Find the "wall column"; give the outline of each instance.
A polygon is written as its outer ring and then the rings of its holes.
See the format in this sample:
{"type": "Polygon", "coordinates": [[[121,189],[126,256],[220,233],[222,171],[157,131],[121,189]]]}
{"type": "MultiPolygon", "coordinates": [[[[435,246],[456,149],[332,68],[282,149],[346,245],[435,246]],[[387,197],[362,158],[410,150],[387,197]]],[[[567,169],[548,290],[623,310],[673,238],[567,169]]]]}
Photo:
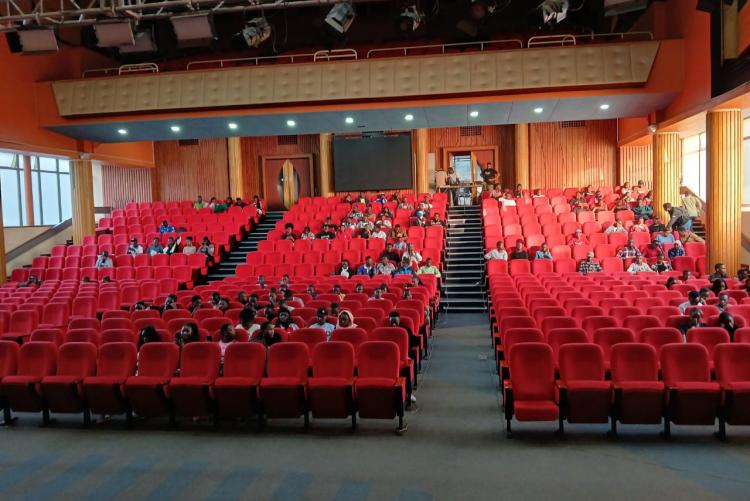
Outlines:
{"type": "Polygon", "coordinates": [[[31,157],[28,155],[23,155],[23,168],[25,193],[24,194],[26,207],[25,214],[25,224],[28,226],[34,226],[35,224],[33,197],[32,174],[31,169],[31,157]]]}
{"type": "Polygon", "coordinates": [[[2,210],[2,205],[0,202],[0,285],[6,282],[8,273],[7,272],[6,254],[4,236],[4,226],[2,223],[3,219],[2,210]]]}
{"type": "Polygon", "coordinates": [[[238,198],[246,199],[246,194],[244,166],[241,147],[241,137],[229,137],[227,140],[228,162],[230,193],[233,198],[238,198]]]}
{"type": "Polygon", "coordinates": [[[653,201],[654,215],[660,218],[666,223],[670,219],[661,206],[666,202],[676,206],[680,206],[680,187],[682,171],[681,163],[682,159],[680,138],[678,132],[659,132],[653,135],[653,201]]]}
{"type": "Polygon", "coordinates": [[[319,178],[318,195],[325,197],[330,196],[334,194],[333,177],[332,133],[321,133],[319,136],[319,178]]]}
{"type": "Polygon", "coordinates": [[[417,193],[428,193],[430,189],[429,176],[428,147],[428,129],[416,129],[414,132],[415,139],[416,163],[416,174],[415,185],[417,193]]]}
{"type": "Polygon", "coordinates": [[[75,245],[81,245],[85,236],[95,234],[96,225],[95,224],[94,205],[92,164],[91,160],[74,160],[70,161],[71,173],[72,209],[72,229],[73,241],[75,245]]]}
{"type": "MultiPolygon", "coordinates": [[[[515,124],[515,167],[514,171],[515,177],[515,184],[521,184],[524,189],[531,189],[530,184],[529,149],[529,124],[515,124]]],[[[513,188],[507,180],[501,180],[505,183],[506,187],[513,188]]]]}
{"type": "Polygon", "coordinates": [[[721,262],[726,264],[728,273],[733,274],[738,270],[741,262],[741,213],[743,178],[743,166],[742,162],[743,148],[743,125],[741,109],[709,111],[706,118],[707,150],[707,185],[706,216],[708,269],[712,272],[714,264],[721,262]]]}

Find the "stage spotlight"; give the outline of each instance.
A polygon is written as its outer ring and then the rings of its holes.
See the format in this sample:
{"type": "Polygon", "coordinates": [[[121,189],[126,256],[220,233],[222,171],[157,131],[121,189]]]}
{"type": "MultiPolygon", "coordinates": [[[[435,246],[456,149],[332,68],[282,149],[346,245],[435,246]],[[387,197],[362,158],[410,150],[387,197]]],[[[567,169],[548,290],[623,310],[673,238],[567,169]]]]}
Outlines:
{"type": "Polygon", "coordinates": [[[405,7],[399,16],[399,29],[403,32],[413,32],[417,30],[424,19],[424,13],[420,12],[415,4],[413,4],[405,7]]]}
{"type": "Polygon", "coordinates": [[[543,24],[560,23],[567,17],[567,13],[569,8],[569,0],[544,0],[538,7],[542,15],[543,24]]]}
{"type": "Polygon", "coordinates": [[[342,34],[346,32],[352,24],[356,14],[352,5],[346,1],[333,6],[325,18],[326,25],[327,24],[337,32],[342,34]]]}
{"type": "Polygon", "coordinates": [[[272,27],[264,17],[257,17],[249,21],[244,29],[243,28],[242,34],[248,46],[256,48],[271,36],[272,31],[272,27]]]}
{"type": "Polygon", "coordinates": [[[21,52],[25,54],[43,54],[47,53],[58,52],[59,49],[55,31],[51,28],[34,27],[29,29],[21,29],[15,32],[8,32],[6,36],[12,52],[21,52]]]}
{"type": "Polygon", "coordinates": [[[126,46],[133,46],[135,42],[132,26],[129,20],[122,21],[118,20],[102,22],[94,25],[94,30],[97,40],[97,46],[103,48],[108,48],[126,46]]]}
{"type": "Polygon", "coordinates": [[[213,24],[213,20],[210,12],[203,12],[201,13],[170,17],[171,22],[176,36],[179,47],[196,47],[209,45],[215,38],[215,34],[213,24]]]}
{"type": "Polygon", "coordinates": [[[126,45],[118,47],[120,54],[130,54],[151,53],[156,52],[158,48],[154,40],[154,37],[152,32],[152,28],[141,28],[137,29],[134,35],[134,44],[130,45],[126,45]]]}

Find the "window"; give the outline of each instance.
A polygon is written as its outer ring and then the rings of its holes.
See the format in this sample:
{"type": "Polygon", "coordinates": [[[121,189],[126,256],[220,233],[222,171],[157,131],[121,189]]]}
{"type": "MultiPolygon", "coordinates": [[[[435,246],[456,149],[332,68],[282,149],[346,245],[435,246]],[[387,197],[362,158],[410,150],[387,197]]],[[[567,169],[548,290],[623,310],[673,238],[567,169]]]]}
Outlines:
{"type": "Polygon", "coordinates": [[[0,192],[2,197],[3,225],[7,227],[18,226],[22,226],[26,223],[25,218],[26,203],[25,196],[25,179],[23,173],[23,156],[19,154],[6,152],[0,152],[0,192]]]}
{"type": "Polygon", "coordinates": [[[69,160],[49,157],[33,156],[31,160],[32,172],[32,189],[34,204],[35,222],[39,225],[53,225],[70,218],[72,213],[71,206],[70,171],[69,160]]]}
{"type": "Polygon", "coordinates": [[[695,193],[702,199],[706,199],[707,184],[706,169],[706,133],[700,133],[698,135],[687,137],[682,140],[682,185],[687,187],[695,193]]]}

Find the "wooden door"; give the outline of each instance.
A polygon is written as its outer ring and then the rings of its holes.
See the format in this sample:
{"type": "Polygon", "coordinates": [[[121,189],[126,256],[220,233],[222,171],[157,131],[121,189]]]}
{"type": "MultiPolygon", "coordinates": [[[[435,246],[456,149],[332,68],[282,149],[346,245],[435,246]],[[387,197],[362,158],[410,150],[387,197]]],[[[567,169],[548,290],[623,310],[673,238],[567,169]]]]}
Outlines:
{"type": "Polygon", "coordinates": [[[312,182],[312,155],[303,155],[299,156],[267,156],[262,158],[263,194],[269,209],[278,210],[288,209],[302,197],[308,197],[313,195],[312,182]]]}

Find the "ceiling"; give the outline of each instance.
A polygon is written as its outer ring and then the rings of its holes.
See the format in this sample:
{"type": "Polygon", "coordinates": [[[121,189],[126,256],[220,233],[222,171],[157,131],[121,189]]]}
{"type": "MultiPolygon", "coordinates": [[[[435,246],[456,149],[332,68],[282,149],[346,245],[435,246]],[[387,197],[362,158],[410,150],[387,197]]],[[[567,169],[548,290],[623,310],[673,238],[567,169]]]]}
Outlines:
{"type": "Polygon", "coordinates": [[[295,112],[268,112],[261,115],[252,115],[228,112],[224,115],[207,117],[101,122],[50,127],[54,131],[78,139],[104,143],[240,136],[267,136],[297,134],[315,134],[323,132],[343,133],[481,125],[497,125],[521,123],[611,119],[646,115],[655,110],[664,108],[675,97],[673,93],[614,93],[606,96],[597,96],[496,102],[476,100],[472,104],[423,106],[391,106],[386,103],[379,109],[339,109],[335,111],[295,112]],[[603,104],[610,105],[607,110],[600,109],[603,104]],[[471,117],[470,112],[479,112],[476,117],[471,117]],[[353,119],[351,124],[346,122],[347,116],[353,119]],[[171,127],[179,127],[179,131],[172,131],[171,127]],[[235,124],[237,128],[230,128],[230,124],[235,124]],[[413,120],[405,119],[410,114],[413,120]],[[294,126],[286,124],[291,120],[294,126]]]}

